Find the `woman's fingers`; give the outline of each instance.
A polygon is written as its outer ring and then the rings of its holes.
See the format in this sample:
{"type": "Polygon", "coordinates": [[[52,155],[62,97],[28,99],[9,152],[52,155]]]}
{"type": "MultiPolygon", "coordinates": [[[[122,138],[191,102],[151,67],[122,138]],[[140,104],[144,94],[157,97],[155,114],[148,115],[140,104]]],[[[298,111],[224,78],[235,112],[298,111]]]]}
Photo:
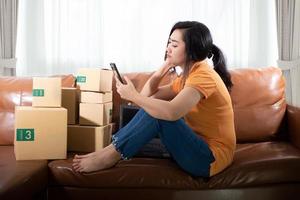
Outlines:
{"type": "Polygon", "coordinates": [[[133,84],[130,79],[126,76],[124,76],[125,81],[126,79],[127,84],[133,85],[133,84]]]}

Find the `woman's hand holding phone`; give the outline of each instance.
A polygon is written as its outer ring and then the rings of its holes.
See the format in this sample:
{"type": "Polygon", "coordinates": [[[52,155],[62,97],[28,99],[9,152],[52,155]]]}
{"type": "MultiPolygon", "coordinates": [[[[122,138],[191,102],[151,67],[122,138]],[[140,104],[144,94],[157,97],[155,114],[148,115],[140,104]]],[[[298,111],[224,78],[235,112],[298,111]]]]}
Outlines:
{"type": "Polygon", "coordinates": [[[134,85],[128,77],[124,76],[126,83],[123,80],[115,64],[116,63],[110,63],[110,65],[114,73],[114,76],[116,83],[117,92],[120,94],[121,98],[125,99],[129,101],[133,101],[134,103],[135,96],[139,94],[136,89],[134,85]]]}
{"type": "Polygon", "coordinates": [[[122,99],[125,99],[132,102],[135,102],[135,99],[139,94],[136,89],[134,85],[130,79],[126,76],[124,76],[124,78],[126,82],[126,84],[121,83],[117,76],[115,76],[117,92],[118,92],[122,99]]]}

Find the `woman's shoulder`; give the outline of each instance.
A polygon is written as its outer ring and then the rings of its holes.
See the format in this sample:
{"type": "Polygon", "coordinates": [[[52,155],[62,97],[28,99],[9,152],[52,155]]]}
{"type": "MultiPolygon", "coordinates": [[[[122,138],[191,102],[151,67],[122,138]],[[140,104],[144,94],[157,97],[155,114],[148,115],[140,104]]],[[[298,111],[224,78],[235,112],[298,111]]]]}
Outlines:
{"type": "Polygon", "coordinates": [[[214,71],[213,67],[209,64],[207,60],[202,60],[204,61],[199,61],[195,63],[194,64],[192,67],[190,72],[189,75],[202,74],[210,74],[214,72],[214,71]]]}

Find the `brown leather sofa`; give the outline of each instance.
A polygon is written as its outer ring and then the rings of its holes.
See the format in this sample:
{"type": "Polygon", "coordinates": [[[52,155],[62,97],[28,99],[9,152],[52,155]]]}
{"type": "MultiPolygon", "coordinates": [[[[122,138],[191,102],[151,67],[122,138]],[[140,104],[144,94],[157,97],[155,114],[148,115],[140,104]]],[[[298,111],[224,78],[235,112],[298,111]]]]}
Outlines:
{"type": "MultiPolygon", "coordinates": [[[[171,159],[143,158],[133,158],[129,160],[119,162],[115,167],[105,170],[85,174],[75,173],[71,168],[73,154],[69,153],[69,159],[65,160],[43,161],[15,161],[13,151],[13,143],[14,105],[30,105],[31,95],[30,80],[21,78],[0,78],[0,199],[13,199],[18,197],[39,199],[142,199],[254,199],[298,199],[300,194],[300,109],[286,104],[284,96],[284,81],[280,69],[272,67],[257,69],[239,69],[230,71],[234,85],[231,94],[235,117],[235,124],[238,144],[232,165],[220,173],[208,179],[192,177],[183,171],[171,159]]],[[[129,73],[129,76],[139,91],[151,73],[129,73]]],[[[120,103],[124,103],[116,93],[114,88],[114,121],[118,123],[118,111],[120,103]]],[[[173,77],[167,77],[163,82],[167,82],[173,77]]],[[[70,81],[71,77],[65,77],[65,82],[70,81]]]]}

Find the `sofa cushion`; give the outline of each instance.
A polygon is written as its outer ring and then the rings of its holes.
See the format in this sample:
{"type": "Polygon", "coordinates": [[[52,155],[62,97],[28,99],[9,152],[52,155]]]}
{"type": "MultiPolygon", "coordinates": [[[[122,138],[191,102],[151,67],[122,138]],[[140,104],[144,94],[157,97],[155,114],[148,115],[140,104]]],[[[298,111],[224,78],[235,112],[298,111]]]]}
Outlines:
{"type": "Polygon", "coordinates": [[[236,132],[237,142],[252,142],[267,141],[273,138],[278,131],[280,125],[285,113],[286,108],[285,95],[284,91],[285,89],[285,85],[281,70],[276,67],[268,67],[264,68],[257,68],[253,69],[249,68],[245,69],[236,69],[230,71],[233,83],[231,94],[234,112],[234,119],[236,132]]]}
{"type": "Polygon", "coordinates": [[[253,144],[238,144],[233,164],[223,172],[209,179],[195,178],[182,171],[172,160],[168,159],[136,158],[120,161],[115,167],[108,169],[91,173],[75,173],[72,169],[72,159],[51,161],[49,164],[50,172],[49,177],[50,185],[55,186],[78,187],[109,188],[149,188],[172,189],[196,189],[246,187],[251,186],[257,186],[263,184],[290,183],[300,179],[300,151],[288,143],[282,142],[264,142],[253,144]]]}
{"type": "Polygon", "coordinates": [[[68,200],[96,199],[105,200],[134,200],[138,199],[147,200],[295,200],[299,195],[300,187],[300,183],[292,183],[288,184],[282,183],[283,184],[263,185],[257,187],[241,188],[194,190],[179,190],[169,189],[147,188],[137,188],[139,189],[131,188],[90,188],[68,187],[49,187],[47,191],[48,196],[48,200],[55,200],[59,199],[68,200]]]}
{"type": "Polygon", "coordinates": [[[47,175],[47,160],[23,161],[16,161],[14,154],[14,146],[0,146],[0,199],[32,199],[46,190],[48,180],[47,175]]]}
{"type": "Polygon", "coordinates": [[[262,142],[258,143],[238,144],[237,149],[234,156],[234,160],[231,166],[217,176],[211,178],[209,182],[209,188],[223,188],[246,187],[275,184],[284,183],[292,183],[299,182],[300,178],[300,173],[299,169],[300,165],[300,151],[290,143],[286,142],[262,142]]]}
{"type": "MultiPolygon", "coordinates": [[[[14,141],[14,112],[15,106],[32,106],[32,78],[22,77],[0,77],[0,145],[12,145],[14,141]]],[[[62,87],[70,87],[74,86],[75,81],[75,77],[72,75],[62,76],[62,87]]]]}

